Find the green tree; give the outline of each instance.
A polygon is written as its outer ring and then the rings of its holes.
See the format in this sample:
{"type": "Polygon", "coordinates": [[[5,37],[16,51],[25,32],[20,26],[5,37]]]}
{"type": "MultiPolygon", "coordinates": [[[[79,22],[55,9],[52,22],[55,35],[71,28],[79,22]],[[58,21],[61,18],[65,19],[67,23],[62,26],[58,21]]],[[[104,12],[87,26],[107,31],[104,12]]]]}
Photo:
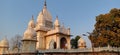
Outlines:
{"type": "Polygon", "coordinates": [[[76,37],[71,39],[71,48],[76,48],[74,49],[78,48],[78,41],[80,38],[80,36],[76,36],[76,37]]]}
{"type": "Polygon", "coordinates": [[[109,13],[105,14],[100,14],[100,15],[96,17],[96,21],[95,28],[92,33],[89,37],[90,38],[92,43],[94,43],[94,47],[102,46],[100,47],[107,46],[109,44],[111,46],[116,47],[120,47],[120,9],[119,9],[113,8],[115,9],[111,9],[111,11],[109,13]]]}

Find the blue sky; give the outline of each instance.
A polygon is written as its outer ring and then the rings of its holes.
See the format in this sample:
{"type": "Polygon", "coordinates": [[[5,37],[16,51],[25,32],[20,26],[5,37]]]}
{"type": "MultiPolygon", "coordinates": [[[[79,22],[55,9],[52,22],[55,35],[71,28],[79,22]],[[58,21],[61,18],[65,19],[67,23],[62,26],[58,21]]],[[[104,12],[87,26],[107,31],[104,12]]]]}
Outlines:
{"type": "MultiPolygon", "coordinates": [[[[116,8],[120,8],[120,0],[47,0],[47,7],[51,14],[52,14],[53,20],[54,21],[57,14],[59,18],[59,19],[62,24],[63,22],[66,27],[70,27],[71,29],[71,34],[75,36],[77,35],[81,35],[87,32],[92,32],[92,31],[94,28],[95,21],[95,17],[99,15],[100,14],[104,14],[109,12],[111,10],[109,9],[116,8]]],[[[0,0],[0,40],[5,37],[6,35],[8,39],[9,38],[13,37],[17,34],[21,35],[22,37],[23,35],[23,34],[27,27],[27,25],[33,14],[36,22],[36,18],[41,10],[42,10],[44,2],[44,0],[0,0]]]]}

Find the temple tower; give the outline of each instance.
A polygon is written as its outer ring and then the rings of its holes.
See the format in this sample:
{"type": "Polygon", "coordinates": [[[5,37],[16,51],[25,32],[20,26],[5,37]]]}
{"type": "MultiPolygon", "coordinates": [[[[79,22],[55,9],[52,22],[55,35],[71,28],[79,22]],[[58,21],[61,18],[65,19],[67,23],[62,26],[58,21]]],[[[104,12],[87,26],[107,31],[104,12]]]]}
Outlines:
{"type": "Polygon", "coordinates": [[[36,38],[36,31],[34,29],[35,25],[34,27],[34,20],[32,16],[32,19],[29,21],[28,26],[28,27],[24,33],[24,36],[22,40],[23,45],[22,48],[22,53],[34,53],[36,50],[36,43],[37,39],[36,38]]]}
{"type": "Polygon", "coordinates": [[[46,0],[45,1],[44,6],[41,12],[38,14],[37,21],[35,28],[37,35],[37,42],[36,49],[39,50],[54,49],[64,49],[62,48],[70,49],[71,48],[70,45],[70,28],[65,28],[64,25],[60,25],[60,23],[58,19],[58,16],[57,16],[55,21],[53,25],[52,18],[52,17],[50,13],[47,9],[47,7],[46,0]]]}
{"type": "Polygon", "coordinates": [[[44,49],[46,49],[46,44],[44,43],[46,43],[45,39],[46,41],[45,36],[48,30],[49,32],[50,28],[51,30],[53,26],[52,19],[52,17],[50,13],[47,9],[47,5],[45,0],[44,6],[41,12],[38,14],[37,21],[35,29],[37,33],[37,42],[38,40],[36,47],[37,50],[44,49]]]}

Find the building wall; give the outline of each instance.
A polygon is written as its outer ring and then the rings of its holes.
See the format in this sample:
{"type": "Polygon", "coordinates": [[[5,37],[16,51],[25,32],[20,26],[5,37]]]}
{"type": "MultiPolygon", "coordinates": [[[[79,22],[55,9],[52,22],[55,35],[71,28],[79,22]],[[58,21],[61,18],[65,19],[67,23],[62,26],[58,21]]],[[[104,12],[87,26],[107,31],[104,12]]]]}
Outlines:
{"type": "Polygon", "coordinates": [[[41,51],[29,52],[22,53],[18,52],[19,53],[14,53],[0,54],[1,55],[120,55],[120,50],[118,47],[116,52],[116,50],[109,51],[111,50],[106,50],[96,51],[98,50],[92,51],[91,47],[90,49],[70,49],[72,50],[64,49],[57,49],[45,50],[41,51]]]}
{"type": "Polygon", "coordinates": [[[60,49],[60,40],[61,38],[65,38],[67,42],[67,49],[68,49],[72,48],[70,46],[70,36],[65,35],[61,34],[56,34],[48,36],[46,38],[46,49],[49,49],[50,48],[50,44],[51,40],[54,40],[56,43],[56,48],[59,49],[60,49]]]}
{"type": "MultiPolygon", "coordinates": [[[[56,52],[54,53],[44,53],[44,55],[120,55],[120,52],[93,52],[95,53],[91,52],[70,52],[72,53],[64,52],[65,53],[61,52],[56,52]]],[[[39,55],[40,55],[40,54],[39,53],[39,55]]]]}
{"type": "Polygon", "coordinates": [[[62,35],[58,35],[60,36],[59,41],[61,38],[65,38],[67,41],[67,49],[71,49],[70,42],[70,36],[61,34],[62,35]]]}
{"type": "Polygon", "coordinates": [[[0,47],[0,54],[7,54],[9,52],[8,49],[9,48],[4,47],[0,47]]]}
{"type": "Polygon", "coordinates": [[[3,54],[4,55],[37,55],[36,51],[35,53],[15,53],[3,54]]]}
{"type": "Polygon", "coordinates": [[[33,52],[37,49],[35,49],[36,47],[36,43],[35,42],[37,41],[23,41],[22,53],[23,52],[33,52]]]}
{"type": "Polygon", "coordinates": [[[37,53],[22,53],[19,55],[37,55],[37,53]]]}
{"type": "Polygon", "coordinates": [[[46,39],[46,49],[49,49],[50,48],[50,44],[53,39],[56,43],[56,44],[60,44],[58,43],[57,42],[57,36],[55,35],[50,35],[52,36],[47,36],[46,39]]]}
{"type": "Polygon", "coordinates": [[[45,36],[46,32],[42,31],[38,31],[37,34],[37,43],[36,48],[37,50],[41,50],[45,49],[45,43],[46,45],[45,40],[45,36]]]}

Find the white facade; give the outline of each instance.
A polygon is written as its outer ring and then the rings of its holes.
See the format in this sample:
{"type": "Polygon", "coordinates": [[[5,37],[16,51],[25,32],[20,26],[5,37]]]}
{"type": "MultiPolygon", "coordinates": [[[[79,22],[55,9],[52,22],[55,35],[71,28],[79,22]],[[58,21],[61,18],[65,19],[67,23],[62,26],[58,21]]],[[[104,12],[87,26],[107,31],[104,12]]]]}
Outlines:
{"type": "Polygon", "coordinates": [[[58,49],[65,48],[65,45],[67,45],[66,48],[69,49],[70,49],[70,28],[65,28],[63,24],[63,26],[61,26],[59,21],[57,16],[55,22],[52,22],[52,16],[48,10],[47,11],[47,7],[46,2],[45,2],[44,6],[41,12],[38,14],[37,21],[35,28],[35,29],[37,33],[37,42],[36,49],[39,50],[52,49],[50,48],[58,49]],[[65,38],[63,39],[67,42],[63,44],[63,47],[60,46],[62,46],[61,41],[62,38],[65,38]]]}
{"type": "MultiPolygon", "coordinates": [[[[25,31],[23,35],[22,42],[22,47],[19,51],[22,53],[27,53],[34,52],[38,50],[39,52],[39,50],[54,49],[68,49],[72,48],[70,46],[70,28],[65,28],[64,25],[61,25],[58,19],[58,15],[56,18],[55,22],[52,21],[52,16],[48,10],[47,11],[47,7],[46,0],[43,8],[42,11],[38,14],[36,22],[34,22],[34,19],[32,15],[32,19],[29,21],[28,26],[25,31]]],[[[10,51],[9,50],[9,45],[7,40],[5,39],[1,41],[0,44],[0,54],[4,54],[5,52],[5,54],[9,52],[10,53],[18,53],[18,49],[17,46],[14,50],[10,51]]]]}
{"type": "Polygon", "coordinates": [[[82,38],[81,37],[78,41],[78,48],[86,48],[86,41],[82,38]]]}
{"type": "Polygon", "coordinates": [[[5,37],[4,39],[0,41],[0,55],[3,54],[8,54],[9,52],[9,44],[7,39],[5,37]]]}
{"type": "Polygon", "coordinates": [[[36,31],[34,29],[34,21],[33,16],[32,18],[29,22],[28,25],[28,27],[24,33],[24,36],[22,40],[22,45],[23,43],[22,48],[22,53],[24,53],[29,52],[27,53],[31,52],[35,52],[36,50],[36,40],[37,42],[36,35],[36,31]]]}

